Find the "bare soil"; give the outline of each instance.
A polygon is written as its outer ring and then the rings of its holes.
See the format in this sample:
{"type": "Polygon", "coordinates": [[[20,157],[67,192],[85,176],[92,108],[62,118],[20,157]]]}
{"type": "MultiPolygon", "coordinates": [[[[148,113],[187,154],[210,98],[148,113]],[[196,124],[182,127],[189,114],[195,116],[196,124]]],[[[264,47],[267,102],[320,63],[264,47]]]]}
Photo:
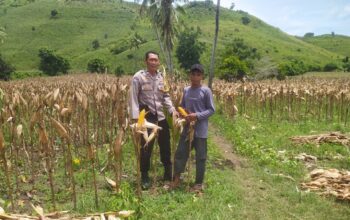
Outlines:
{"type": "Polygon", "coordinates": [[[242,166],[245,162],[245,159],[237,155],[234,151],[234,147],[226,138],[221,135],[219,129],[214,125],[211,123],[209,123],[209,130],[210,130],[212,134],[211,138],[215,144],[219,149],[227,164],[231,163],[234,169],[238,169],[242,167],[242,166]]]}

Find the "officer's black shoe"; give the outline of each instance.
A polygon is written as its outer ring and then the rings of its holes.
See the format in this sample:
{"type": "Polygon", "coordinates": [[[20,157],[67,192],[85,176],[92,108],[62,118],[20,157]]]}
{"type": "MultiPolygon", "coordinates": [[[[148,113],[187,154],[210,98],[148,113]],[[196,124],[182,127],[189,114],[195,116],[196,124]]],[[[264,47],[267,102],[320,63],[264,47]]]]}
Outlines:
{"type": "Polygon", "coordinates": [[[151,182],[149,177],[147,176],[149,175],[143,175],[141,179],[141,184],[142,190],[148,190],[151,186],[151,182]]]}

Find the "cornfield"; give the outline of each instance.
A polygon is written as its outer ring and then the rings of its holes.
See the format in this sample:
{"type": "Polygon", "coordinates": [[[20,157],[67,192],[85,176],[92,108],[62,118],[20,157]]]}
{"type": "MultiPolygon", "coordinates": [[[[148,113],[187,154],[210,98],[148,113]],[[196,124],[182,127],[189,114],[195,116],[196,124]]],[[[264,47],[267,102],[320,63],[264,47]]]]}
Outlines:
{"type": "Polygon", "coordinates": [[[85,159],[91,167],[92,175],[91,185],[94,186],[96,207],[98,207],[98,194],[96,184],[96,170],[110,169],[115,173],[115,178],[119,184],[121,173],[120,157],[122,144],[127,126],[127,96],[129,79],[119,78],[108,76],[80,76],[45,78],[0,84],[2,90],[0,100],[1,109],[0,126],[0,154],[6,185],[1,188],[3,194],[7,193],[13,209],[15,209],[15,195],[20,195],[23,184],[31,185],[32,189],[39,190],[36,186],[37,176],[46,175],[49,183],[52,206],[55,207],[56,183],[66,182],[75,208],[77,201],[75,185],[75,171],[74,166],[79,166],[85,159]],[[103,145],[107,145],[109,149],[108,161],[101,167],[98,154],[103,145]],[[64,168],[64,175],[59,175],[58,167],[63,164],[64,168]]]}
{"type": "MultiPolygon", "coordinates": [[[[77,205],[78,194],[85,190],[93,191],[95,196],[95,207],[99,208],[99,197],[98,176],[107,172],[115,182],[105,176],[107,181],[112,183],[114,191],[118,192],[121,185],[123,169],[122,158],[123,144],[127,141],[130,134],[128,115],[128,98],[130,77],[120,78],[104,75],[86,75],[79,75],[45,78],[32,79],[6,83],[0,82],[0,191],[8,200],[13,210],[17,209],[18,204],[17,200],[25,193],[30,198],[30,192],[40,193],[50,197],[49,202],[52,208],[56,210],[56,203],[63,198],[57,198],[58,185],[65,185],[74,209],[77,205]],[[80,186],[78,191],[76,177],[79,172],[88,172],[86,181],[90,187],[86,189],[80,186]],[[107,149],[107,159],[101,162],[99,154],[107,149]],[[45,189],[40,188],[44,179],[45,189]]],[[[259,118],[266,118],[270,120],[287,120],[291,121],[312,120],[331,122],[340,122],[347,125],[349,120],[350,96],[350,80],[346,79],[332,80],[312,79],[280,81],[267,81],[236,83],[229,83],[221,81],[214,82],[213,94],[223,112],[231,116],[240,115],[244,117],[259,118]]],[[[179,106],[185,82],[170,83],[170,94],[175,106],[179,106]]],[[[172,128],[172,151],[174,153],[179,132],[172,128]]],[[[175,128],[177,122],[172,122],[175,128]]]]}
{"type": "Polygon", "coordinates": [[[296,79],[279,82],[270,80],[256,82],[228,83],[220,81],[215,82],[213,92],[222,107],[223,111],[232,116],[237,114],[247,117],[267,118],[271,120],[278,120],[301,121],[314,120],[326,122],[339,122],[347,125],[349,120],[350,100],[350,79],[327,79],[315,78],[313,79],[296,79]]]}
{"type": "MultiPolygon", "coordinates": [[[[18,200],[23,195],[31,197],[30,192],[37,194],[50,194],[51,209],[56,210],[58,184],[62,189],[62,183],[67,187],[72,204],[72,208],[76,209],[78,194],[88,190],[93,191],[95,195],[95,207],[99,207],[98,177],[103,175],[115,192],[119,192],[122,173],[122,156],[123,144],[128,141],[130,126],[128,116],[128,98],[130,77],[121,78],[105,75],[85,75],[79,75],[32,79],[6,83],[0,83],[0,160],[1,164],[0,175],[0,191],[9,201],[13,210],[17,210],[18,200]],[[77,174],[82,172],[89,173],[86,180],[88,188],[80,186],[78,191],[76,178],[77,174]],[[107,147],[107,160],[101,161],[99,154],[105,153],[107,147]],[[43,184],[48,188],[42,189],[43,178],[48,180],[43,184]],[[114,174],[109,178],[104,174],[108,172],[114,174]]],[[[181,83],[171,87],[172,99],[177,106],[180,101],[183,86],[181,83]]]]}

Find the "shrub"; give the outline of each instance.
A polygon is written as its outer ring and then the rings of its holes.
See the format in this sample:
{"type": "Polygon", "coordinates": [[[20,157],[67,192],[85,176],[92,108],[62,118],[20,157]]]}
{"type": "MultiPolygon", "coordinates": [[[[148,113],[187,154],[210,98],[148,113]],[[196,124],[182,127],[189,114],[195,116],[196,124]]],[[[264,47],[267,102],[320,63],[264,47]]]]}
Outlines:
{"type": "Polygon", "coordinates": [[[88,62],[87,68],[89,72],[94,73],[92,72],[98,73],[102,73],[106,71],[108,67],[105,63],[105,61],[101,59],[97,58],[93,59],[88,62]]]}
{"type": "Polygon", "coordinates": [[[34,77],[39,77],[44,75],[42,73],[38,71],[31,72],[25,71],[27,72],[13,72],[11,75],[11,80],[22,79],[34,77]]]}
{"type": "Polygon", "coordinates": [[[278,74],[281,74],[287,76],[293,76],[302,74],[308,71],[308,69],[306,65],[305,65],[303,61],[295,60],[291,61],[293,62],[279,64],[278,69],[278,74]]]}
{"type": "Polygon", "coordinates": [[[317,65],[308,65],[307,70],[308,71],[318,71],[316,72],[322,71],[322,70],[321,66],[317,65]]]}
{"type": "Polygon", "coordinates": [[[122,66],[120,66],[120,65],[116,67],[115,72],[116,75],[119,76],[123,75],[125,72],[122,66]]]}
{"type": "Polygon", "coordinates": [[[278,72],[276,76],[276,79],[279,80],[285,80],[286,79],[286,75],[284,73],[278,72]]]}
{"type": "Polygon", "coordinates": [[[329,63],[325,65],[323,69],[325,70],[323,71],[333,71],[338,69],[339,68],[337,64],[333,63],[329,63]]]}
{"type": "Polygon", "coordinates": [[[58,13],[59,12],[55,9],[51,10],[51,18],[56,18],[56,17],[58,13]]]}
{"type": "Polygon", "coordinates": [[[93,49],[98,49],[100,46],[99,41],[96,39],[92,41],[92,45],[93,49]]]}
{"type": "Polygon", "coordinates": [[[117,55],[125,51],[129,48],[129,46],[124,44],[123,46],[123,44],[121,45],[116,46],[111,49],[110,50],[111,53],[117,55]]]}
{"type": "Polygon", "coordinates": [[[251,19],[247,16],[245,16],[241,18],[242,24],[247,25],[251,22],[251,19]]]}
{"type": "Polygon", "coordinates": [[[40,59],[39,70],[51,76],[58,75],[58,73],[60,73],[67,74],[69,69],[70,69],[70,65],[67,59],[55,54],[54,53],[53,51],[45,48],[43,48],[39,50],[39,55],[40,59]]]}
{"type": "Polygon", "coordinates": [[[344,63],[343,66],[344,71],[350,72],[350,63],[348,62],[346,63],[344,63]]]}
{"type": "Polygon", "coordinates": [[[15,68],[10,64],[4,60],[1,54],[0,55],[0,78],[1,80],[5,80],[6,81],[10,79],[10,75],[15,71],[15,68]]]}

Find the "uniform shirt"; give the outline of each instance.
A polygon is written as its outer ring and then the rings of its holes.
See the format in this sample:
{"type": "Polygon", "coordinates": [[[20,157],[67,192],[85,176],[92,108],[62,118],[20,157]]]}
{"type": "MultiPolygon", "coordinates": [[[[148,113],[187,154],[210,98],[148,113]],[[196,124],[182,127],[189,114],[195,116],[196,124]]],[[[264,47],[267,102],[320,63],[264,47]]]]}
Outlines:
{"type": "MultiPolygon", "coordinates": [[[[212,92],[208,87],[204,86],[196,87],[191,87],[189,86],[184,89],[184,93],[181,105],[184,108],[189,112],[197,114],[197,120],[195,124],[195,131],[194,136],[198,138],[207,138],[208,134],[208,119],[215,111],[213,100],[212,92]]],[[[186,126],[182,135],[187,135],[188,126],[186,126]]]]}
{"type": "Polygon", "coordinates": [[[175,109],[168,93],[163,92],[164,88],[164,83],[162,74],[158,71],[153,77],[149,72],[145,70],[139,70],[133,77],[130,92],[130,113],[132,119],[137,119],[140,111],[139,108],[140,105],[144,105],[148,106],[149,110],[152,114],[157,115],[158,121],[164,120],[165,116],[163,111],[163,107],[165,107],[171,115],[175,109]]]}

